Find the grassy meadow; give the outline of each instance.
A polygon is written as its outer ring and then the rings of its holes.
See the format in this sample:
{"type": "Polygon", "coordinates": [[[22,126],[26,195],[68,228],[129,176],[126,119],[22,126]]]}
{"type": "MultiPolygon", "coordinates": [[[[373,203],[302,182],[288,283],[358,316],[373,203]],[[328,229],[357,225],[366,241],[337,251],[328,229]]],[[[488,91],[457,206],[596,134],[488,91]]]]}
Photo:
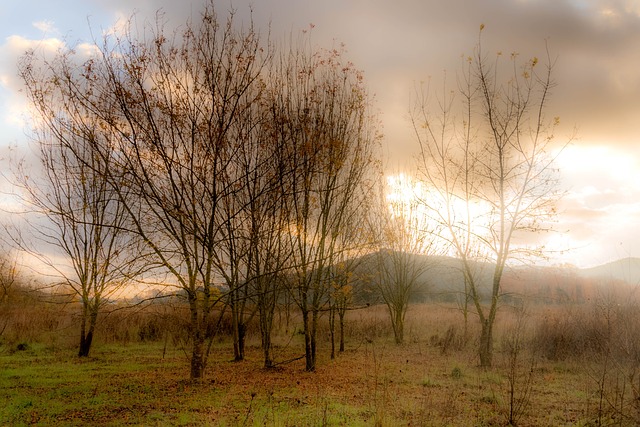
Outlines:
{"type": "Polygon", "coordinates": [[[348,313],[346,350],[330,360],[328,330],[321,330],[317,372],[304,372],[304,360],[295,359],[303,354],[303,337],[297,332],[294,319],[289,330],[278,330],[275,350],[276,360],[285,362],[271,370],[262,369],[259,332],[250,330],[246,361],[234,362],[230,338],[222,334],[213,341],[205,379],[197,384],[189,381],[188,358],[180,341],[165,333],[148,340],[141,322],[124,316],[116,323],[130,329],[126,339],[117,339],[106,321],[89,358],[76,358],[72,328],[56,328],[26,341],[3,339],[0,348],[0,425],[56,425],[311,426],[348,425],[359,426],[498,426],[502,425],[545,426],[638,425],[636,362],[617,353],[579,350],[566,332],[591,317],[589,310],[561,307],[537,307],[524,312],[504,306],[500,314],[493,369],[479,369],[474,349],[475,318],[470,318],[469,329],[465,335],[462,314],[452,306],[429,303],[411,306],[407,318],[407,343],[396,346],[382,306],[376,306],[348,313]],[[564,338],[566,348],[577,350],[572,355],[547,345],[564,338]]]}

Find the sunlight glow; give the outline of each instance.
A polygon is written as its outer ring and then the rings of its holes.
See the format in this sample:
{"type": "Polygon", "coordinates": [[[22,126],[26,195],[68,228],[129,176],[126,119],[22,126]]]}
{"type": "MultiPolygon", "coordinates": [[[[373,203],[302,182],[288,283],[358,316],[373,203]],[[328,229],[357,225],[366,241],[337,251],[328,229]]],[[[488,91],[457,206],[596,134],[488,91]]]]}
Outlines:
{"type": "Polygon", "coordinates": [[[401,173],[396,175],[391,175],[387,177],[388,192],[386,197],[392,215],[404,218],[415,223],[416,226],[426,229],[432,228],[429,223],[429,213],[425,205],[420,201],[426,199],[427,194],[424,189],[422,183],[418,182],[412,177],[401,173]]]}
{"type": "Polygon", "coordinates": [[[415,253],[430,253],[433,239],[428,235],[434,227],[424,205],[419,202],[424,198],[422,185],[410,176],[403,174],[387,176],[387,191],[386,198],[388,209],[394,224],[388,240],[398,245],[395,249],[415,253]]]}
{"type": "Polygon", "coordinates": [[[459,198],[453,198],[448,204],[437,190],[429,188],[414,178],[404,174],[387,176],[388,192],[387,199],[392,214],[405,217],[417,232],[421,234],[420,238],[431,241],[429,246],[434,253],[456,257],[456,250],[451,244],[451,230],[458,230],[462,233],[470,226],[474,239],[486,233],[485,221],[490,210],[490,206],[477,202],[467,203],[459,198]],[[450,230],[447,226],[447,222],[453,224],[450,230]]]}
{"type": "Polygon", "coordinates": [[[391,203],[411,204],[416,202],[416,197],[422,196],[422,185],[407,175],[401,173],[397,175],[389,175],[387,178],[387,183],[390,191],[387,195],[387,200],[391,203]]]}
{"type": "MultiPolygon", "coordinates": [[[[414,229],[420,233],[422,238],[430,240],[432,252],[453,257],[459,257],[458,249],[467,252],[467,256],[481,260],[495,260],[494,245],[499,246],[497,241],[499,221],[492,204],[483,200],[471,200],[453,195],[446,195],[437,189],[428,187],[414,178],[403,174],[387,176],[388,190],[387,200],[393,215],[402,215],[406,218],[410,215],[411,224],[420,224],[414,229]]],[[[522,258],[522,254],[536,254],[544,245],[554,253],[559,253],[566,249],[568,243],[565,238],[559,237],[551,238],[547,233],[532,233],[517,229],[511,241],[511,251],[522,258]]]]}

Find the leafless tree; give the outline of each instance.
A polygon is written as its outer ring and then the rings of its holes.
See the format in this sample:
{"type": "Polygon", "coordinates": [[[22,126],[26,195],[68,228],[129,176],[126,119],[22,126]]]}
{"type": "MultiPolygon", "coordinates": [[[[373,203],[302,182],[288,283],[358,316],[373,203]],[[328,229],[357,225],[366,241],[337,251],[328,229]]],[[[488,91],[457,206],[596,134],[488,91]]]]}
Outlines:
{"type": "Polygon", "coordinates": [[[18,276],[17,262],[14,256],[7,252],[0,252],[0,336],[1,338],[9,323],[9,307],[17,286],[18,276]]]}
{"type": "Polygon", "coordinates": [[[434,231],[425,214],[420,209],[415,184],[406,175],[388,177],[393,183],[387,183],[381,195],[378,208],[372,221],[372,232],[379,250],[375,253],[373,280],[380,296],[388,308],[396,344],[403,344],[405,319],[410,299],[422,283],[423,276],[432,261],[426,256],[434,254],[433,237],[434,231]]]}
{"type": "MultiPolygon", "coordinates": [[[[365,271],[367,267],[366,263],[367,255],[375,249],[375,244],[366,225],[367,221],[367,216],[372,210],[372,198],[370,192],[361,198],[361,203],[356,209],[351,209],[349,217],[345,221],[340,238],[340,246],[344,249],[337,253],[334,264],[331,268],[330,288],[328,293],[329,303],[329,322],[331,341],[331,359],[335,358],[336,324],[337,319],[338,332],[339,352],[345,352],[345,318],[348,311],[361,308],[354,304],[357,288],[368,279],[369,274],[365,271]]],[[[372,189],[367,185],[368,190],[372,189]]]]}
{"type": "Polygon", "coordinates": [[[38,164],[38,169],[30,169],[25,162],[15,161],[14,183],[19,189],[27,210],[27,221],[33,241],[21,232],[14,235],[14,240],[20,248],[33,255],[54,274],[61,285],[79,298],[81,306],[79,357],[89,355],[99,314],[112,299],[120,296],[126,286],[144,268],[138,262],[141,251],[137,241],[127,231],[128,219],[125,213],[125,203],[130,202],[130,194],[122,190],[120,198],[108,181],[108,170],[113,167],[114,159],[112,155],[96,156],[93,149],[95,143],[107,144],[110,136],[104,132],[99,121],[80,103],[72,102],[70,86],[79,75],[80,70],[72,66],[67,53],[61,53],[55,60],[45,63],[41,69],[34,66],[39,59],[34,51],[24,57],[20,65],[20,72],[34,111],[34,149],[38,164]],[[61,260],[57,251],[64,255],[61,260]]]}
{"type": "MultiPolygon", "coordinates": [[[[232,192],[221,200],[219,215],[221,225],[216,264],[222,267],[220,271],[228,290],[225,300],[231,311],[232,328],[234,348],[234,360],[239,361],[244,359],[245,340],[247,324],[258,310],[251,302],[252,291],[251,284],[257,269],[262,267],[255,265],[258,240],[263,230],[261,223],[265,214],[261,205],[271,183],[270,158],[273,154],[268,139],[262,132],[266,121],[265,106],[258,92],[252,104],[244,107],[242,118],[233,122],[230,129],[235,138],[233,152],[230,156],[228,165],[222,172],[221,180],[233,184],[232,192]]],[[[257,80],[256,88],[263,87],[264,82],[257,80]]]]}
{"type": "Polygon", "coordinates": [[[431,218],[445,227],[441,237],[462,261],[465,285],[480,322],[479,358],[482,366],[491,366],[493,351],[493,330],[501,293],[501,281],[508,261],[520,260],[543,254],[542,248],[526,240],[527,234],[548,231],[555,212],[555,204],[560,196],[553,160],[553,131],[559,120],[544,115],[554,82],[552,78],[553,62],[548,54],[546,66],[535,57],[521,64],[516,54],[511,55],[509,66],[505,67],[500,53],[493,62],[485,53],[479,40],[473,55],[465,60],[457,91],[445,92],[432,103],[427,89],[418,93],[412,116],[413,124],[420,147],[419,166],[421,179],[427,190],[423,203],[429,210],[431,218]],[[482,297],[479,275],[474,266],[476,261],[493,263],[488,297],[482,297]],[[434,104],[435,115],[430,111],[434,104]]]}
{"type": "Polygon", "coordinates": [[[283,239],[282,231],[287,229],[287,219],[286,210],[281,209],[283,199],[269,191],[271,198],[262,200],[264,203],[257,214],[252,221],[254,228],[252,249],[249,257],[250,279],[249,283],[252,299],[255,303],[258,314],[265,368],[271,368],[276,365],[272,351],[272,333],[274,325],[275,310],[282,294],[285,290],[286,276],[289,272],[291,251],[287,239],[283,239]]]}
{"type": "Polygon", "coordinates": [[[119,135],[123,150],[130,153],[121,169],[132,171],[125,181],[140,193],[141,209],[130,211],[138,233],[144,238],[160,261],[172,274],[186,296],[190,309],[191,353],[191,379],[202,378],[207,356],[204,347],[213,308],[221,298],[216,278],[224,278],[232,296],[240,284],[237,274],[235,252],[223,252],[230,235],[223,233],[242,206],[228,201],[236,198],[242,183],[235,167],[239,148],[246,139],[246,120],[250,120],[253,106],[261,96],[258,78],[265,62],[265,57],[258,34],[251,26],[245,31],[236,30],[232,13],[225,23],[220,23],[211,3],[205,8],[200,21],[188,24],[179,43],[167,40],[159,27],[151,41],[145,43],[129,39],[119,45],[120,56],[109,56],[106,62],[110,85],[115,88],[115,101],[121,116],[109,121],[119,135]]]}
{"type": "Polygon", "coordinates": [[[258,314],[265,368],[271,368],[276,365],[272,351],[272,333],[276,308],[285,288],[286,276],[291,273],[292,248],[287,233],[289,227],[292,175],[290,152],[284,144],[285,140],[278,135],[282,128],[277,124],[283,120],[275,114],[273,107],[277,102],[273,95],[279,92],[279,84],[271,87],[266,107],[266,119],[260,128],[260,133],[264,139],[257,151],[259,155],[259,166],[252,175],[247,175],[245,187],[249,194],[247,208],[247,239],[249,248],[247,255],[248,283],[252,300],[255,304],[258,314]]]}
{"type": "Polygon", "coordinates": [[[273,367],[271,333],[273,326],[273,317],[281,288],[282,276],[285,272],[291,251],[283,231],[287,229],[289,192],[292,174],[290,168],[291,160],[281,138],[277,135],[279,118],[273,115],[274,94],[278,92],[271,73],[266,72],[261,77],[261,85],[265,95],[251,105],[250,115],[241,124],[247,128],[242,132],[243,138],[239,145],[232,169],[234,176],[231,180],[236,183],[238,189],[233,198],[225,199],[223,236],[222,245],[224,258],[229,260],[227,269],[223,273],[229,286],[229,301],[231,307],[235,360],[244,359],[244,344],[247,323],[258,313],[265,359],[265,367],[273,367]]]}
{"type": "Polygon", "coordinates": [[[291,163],[290,215],[286,232],[292,249],[292,263],[296,270],[291,276],[291,290],[301,311],[305,336],[305,350],[306,370],[314,371],[316,363],[316,338],[318,318],[327,299],[332,269],[336,262],[336,254],[347,249],[342,246],[340,236],[351,210],[358,206],[363,194],[362,187],[367,184],[367,171],[374,163],[374,150],[378,137],[369,109],[369,102],[361,75],[351,64],[344,61],[340,50],[314,52],[306,46],[299,49],[294,48],[281,61],[282,90],[277,107],[282,118],[283,131],[278,134],[285,140],[291,163]]]}
{"type": "MultiPolygon", "coordinates": [[[[50,65],[38,71],[35,62],[25,59],[24,75],[41,76],[43,100],[51,88],[58,98],[56,104],[38,103],[43,120],[53,123],[57,143],[64,137],[73,138],[78,168],[109,192],[107,212],[126,223],[110,225],[109,230],[125,230],[133,242],[143,242],[156,274],[168,274],[165,283],[186,299],[190,315],[191,379],[202,378],[208,357],[207,339],[211,338],[213,309],[227,302],[233,314],[235,358],[243,358],[243,329],[255,312],[260,314],[266,365],[271,365],[270,334],[278,283],[291,276],[296,277],[295,293],[303,310],[307,340],[308,370],[315,368],[315,331],[319,309],[325,298],[328,270],[338,249],[340,229],[350,208],[357,203],[367,167],[373,162],[372,147],[377,138],[369,117],[368,102],[361,75],[350,64],[342,62],[339,52],[292,51],[274,62],[270,43],[263,44],[252,24],[238,31],[232,10],[225,21],[219,20],[212,1],[206,4],[200,18],[169,34],[159,13],[155,25],[145,25],[141,31],[131,22],[123,31],[106,37],[80,66],[76,52],[61,52],[50,65]],[[282,274],[284,267],[295,273],[282,274]]],[[[83,218],[82,225],[106,222],[83,218]]],[[[40,90],[35,77],[27,84],[40,90]]]]}
{"type": "MultiPolygon", "coordinates": [[[[244,140],[244,122],[262,91],[256,86],[265,58],[259,36],[252,26],[242,31],[236,29],[232,12],[226,20],[219,20],[211,1],[205,7],[199,20],[190,21],[176,33],[168,35],[159,13],[155,26],[145,26],[144,32],[136,33],[132,24],[121,33],[107,37],[77,73],[67,76],[57,68],[47,70],[50,74],[47,80],[66,88],[63,99],[56,107],[65,113],[79,105],[84,110],[78,119],[83,127],[92,124],[106,137],[86,139],[92,143],[90,155],[109,167],[101,169],[121,205],[129,224],[128,229],[142,240],[158,265],[171,276],[166,285],[178,287],[178,294],[186,298],[190,313],[191,379],[203,377],[207,359],[206,340],[211,334],[212,309],[223,299],[222,287],[229,260],[222,256],[223,228],[232,214],[223,211],[226,199],[234,197],[238,188],[234,166],[238,148],[244,140]]],[[[71,62],[63,56],[59,59],[64,64],[71,62]]]]}

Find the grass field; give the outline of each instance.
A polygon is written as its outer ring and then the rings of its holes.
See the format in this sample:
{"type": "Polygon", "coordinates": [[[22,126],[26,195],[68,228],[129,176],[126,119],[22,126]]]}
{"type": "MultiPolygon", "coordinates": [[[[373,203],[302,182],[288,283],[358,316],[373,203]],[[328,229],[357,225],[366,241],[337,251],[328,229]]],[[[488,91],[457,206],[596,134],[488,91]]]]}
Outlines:
{"type": "MultiPolygon", "coordinates": [[[[262,370],[261,350],[253,337],[244,362],[231,362],[230,342],[223,339],[214,344],[204,381],[194,384],[188,381],[188,365],[185,352],[169,343],[97,344],[90,358],[78,360],[71,347],[36,344],[0,346],[0,425],[146,425],[293,426],[346,425],[478,426],[507,425],[510,408],[521,402],[516,419],[521,426],[602,425],[633,425],[630,420],[608,416],[607,407],[612,405],[598,380],[601,365],[595,362],[577,361],[552,362],[523,353],[515,366],[504,349],[497,349],[494,369],[478,369],[472,344],[444,353],[434,336],[442,335],[450,312],[414,309],[409,328],[411,337],[405,346],[395,346],[391,335],[360,328],[364,335],[358,336],[353,330],[345,352],[332,361],[328,357],[328,344],[325,339],[319,351],[318,370],[313,373],[304,372],[304,360],[283,364],[272,370],[262,370]],[[428,322],[433,322],[428,332],[420,329],[428,322]]],[[[301,354],[300,336],[294,336],[292,341],[275,349],[279,360],[291,359],[301,354]]],[[[380,313],[360,313],[351,323],[373,322],[373,328],[381,326],[373,321],[380,313]]]]}

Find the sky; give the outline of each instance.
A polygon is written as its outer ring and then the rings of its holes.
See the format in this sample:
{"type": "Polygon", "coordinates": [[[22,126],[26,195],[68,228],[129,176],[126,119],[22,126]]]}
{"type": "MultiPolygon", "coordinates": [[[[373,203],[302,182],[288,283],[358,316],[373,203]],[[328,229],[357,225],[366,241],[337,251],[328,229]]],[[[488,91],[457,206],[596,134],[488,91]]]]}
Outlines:
{"type": "MultiPolygon", "coordinates": [[[[480,24],[484,25],[482,44],[485,51],[518,52],[522,58],[545,57],[546,46],[557,61],[554,70],[555,86],[547,112],[550,117],[560,116],[561,125],[555,135],[558,146],[572,140],[557,158],[562,188],[568,192],[560,204],[555,233],[539,236],[545,245],[555,251],[548,262],[554,264],[570,263],[579,267],[590,267],[626,257],[640,257],[640,45],[640,0],[364,0],[236,0],[215,2],[219,13],[235,8],[241,21],[248,22],[251,8],[256,26],[277,40],[313,27],[312,42],[319,47],[330,48],[344,43],[350,60],[363,72],[382,122],[384,135],[383,149],[388,168],[394,171],[411,171],[418,148],[408,116],[416,85],[427,80],[436,85],[458,72],[462,55],[471,54],[477,42],[480,24]]],[[[0,159],[7,159],[9,147],[27,147],[28,118],[15,64],[25,48],[36,47],[46,49],[88,43],[121,24],[134,14],[138,22],[153,22],[157,10],[162,9],[169,25],[180,25],[190,16],[198,16],[204,0],[3,0],[0,6],[0,159]]],[[[3,193],[9,184],[0,182],[0,204],[9,203],[3,193]]]]}

